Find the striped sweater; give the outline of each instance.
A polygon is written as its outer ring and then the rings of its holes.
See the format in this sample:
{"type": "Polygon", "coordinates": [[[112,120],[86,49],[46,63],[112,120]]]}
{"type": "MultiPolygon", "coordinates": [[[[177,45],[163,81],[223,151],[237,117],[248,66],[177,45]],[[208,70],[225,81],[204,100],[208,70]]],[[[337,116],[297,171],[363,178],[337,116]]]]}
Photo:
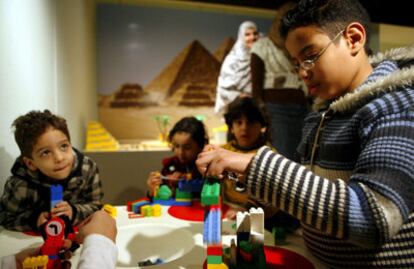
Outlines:
{"type": "Polygon", "coordinates": [[[313,112],[306,118],[302,141],[298,148],[302,165],[291,161],[265,147],[261,148],[252,160],[247,172],[247,184],[249,193],[254,197],[268,202],[300,219],[303,225],[305,242],[312,253],[330,267],[337,268],[414,268],[414,85],[414,47],[393,50],[371,59],[375,70],[360,87],[327,105],[325,110],[313,112]]]}

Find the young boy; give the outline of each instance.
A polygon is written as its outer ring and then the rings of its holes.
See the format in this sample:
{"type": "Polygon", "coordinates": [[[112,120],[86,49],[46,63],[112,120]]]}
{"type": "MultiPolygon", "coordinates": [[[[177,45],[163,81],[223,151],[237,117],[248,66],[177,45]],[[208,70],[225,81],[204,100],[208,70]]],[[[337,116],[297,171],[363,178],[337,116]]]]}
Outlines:
{"type": "Polygon", "coordinates": [[[0,224],[9,229],[21,231],[36,230],[52,215],[67,216],[71,221],[75,225],[95,211],[101,208],[103,193],[99,178],[97,165],[89,158],[85,156],[71,146],[69,133],[65,119],[53,114],[47,110],[42,111],[32,111],[16,119],[13,123],[15,139],[21,154],[16,160],[11,170],[12,174],[5,184],[4,192],[0,200],[0,224]],[[54,208],[50,208],[51,200],[50,187],[57,184],[63,186],[63,201],[57,203],[54,208]]]}
{"type": "Polygon", "coordinates": [[[318,109],[307,117],[299,150],[303,166],[289,160],[265,147],[261,148],[255,155],[232,153],[218,148],[200,153],[197,163],[200,171],[209,175],[220,175],[224,170],[245,173],[247,189],[253,197],[267,201],[301,219],[305,241],[312,253],[323,261],[331,268],[414,268],[414,138],[414,47],[396,49],[369,59],[367,46],[369,16],[357,0],[304,0],[283,19],[281,31],[285,39],[285,45],[300,75],[307,85],[310,93],[320,98],[318,109]]]}

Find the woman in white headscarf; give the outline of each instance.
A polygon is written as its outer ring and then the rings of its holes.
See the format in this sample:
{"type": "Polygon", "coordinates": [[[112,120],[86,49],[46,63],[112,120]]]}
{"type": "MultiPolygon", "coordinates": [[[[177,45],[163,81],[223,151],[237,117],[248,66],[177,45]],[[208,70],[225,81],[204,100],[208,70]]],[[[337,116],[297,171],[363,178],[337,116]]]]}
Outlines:
{"type": "Polygon", "coordinates": [[[251,95],[252,91],[250,69],[250,50],[254,42],[258,40],[259,36],[258,29],[255,23],[250,21],[244,21],[239,27],[237,40],[231,50],[223,61],[220,72],[217,85],[217,90],[215,106],[215,113],[224,114],[228,104],[230,103],[240,95],[251,95]]]}

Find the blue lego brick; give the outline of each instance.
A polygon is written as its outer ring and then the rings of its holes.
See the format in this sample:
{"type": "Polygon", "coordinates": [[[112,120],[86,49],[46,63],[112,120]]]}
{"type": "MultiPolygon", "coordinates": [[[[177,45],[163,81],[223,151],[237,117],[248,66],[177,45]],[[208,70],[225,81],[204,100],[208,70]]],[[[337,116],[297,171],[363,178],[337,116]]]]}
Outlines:
{"type": "Polygon", "coordinates": [[[55,207],[56,205],[57,204],[63,200],[63,189],[61,185],[51,185],[50,190],[50,203],[51,209],[55,207]]]}
{"type": "Polygon", "coordinates": [[[196,192],[201,192],[203,187],[204,181],[203,179],[193,179],[189,180],[183,179],[178,182],[178,189],[183,190],[181,191],[196,192]]]}
{"type": "Polygon", "coordinates": [[[156,199],[154,197],[153,202],[155,204],[157,204],[171,206],[173,205],[178,206],[190,206],[192,205],[192,201],[191,200],[185,201],[178,201],[172,198],[168,200],[164,200],[156,199]]]}
{"type": "Polygon", "coordinates": [[[203,242],[208,245],[213,245],[220,244],[221,242],[221,210],[218,208],[212,208],[214,209],[206,210],[204,222],[203,233],[203,242]]]}
{"type": "Polygon", "coordinates": [[[145,205],[149,205],[151,203],[147,200],[140,200],[142,201],[133,202],[131,206],[132,210],[135,213],[139,213],[137,214],[141,213],[141,207],[145,205]]]}

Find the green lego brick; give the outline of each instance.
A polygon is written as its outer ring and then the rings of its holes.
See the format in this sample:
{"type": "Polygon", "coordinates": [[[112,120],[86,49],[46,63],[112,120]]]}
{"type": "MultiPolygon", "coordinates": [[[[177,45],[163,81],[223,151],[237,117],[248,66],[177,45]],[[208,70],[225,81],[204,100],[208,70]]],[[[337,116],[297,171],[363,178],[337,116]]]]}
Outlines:
{"type": "Polygon", "coordinates": [[[182,191],[178,189],[176,189],[176,198],[177,200],[182,199],[192,199],[192,194],[191,192],[183,191],[182,191]]]}
{"type": "Polygon", "coordinates": [[[222,262],[222,256],[216,256],[211,255],[207,256],[207,263],[210,264],[221,264],[222,262]]]}
{"type": "Polygon", "coordinates": [[[220,184],[217,178],[207,178],[204,183],[201,195],[201,203],[204,205],[215,205],[219,204],[220,192],[220,184]]]}

